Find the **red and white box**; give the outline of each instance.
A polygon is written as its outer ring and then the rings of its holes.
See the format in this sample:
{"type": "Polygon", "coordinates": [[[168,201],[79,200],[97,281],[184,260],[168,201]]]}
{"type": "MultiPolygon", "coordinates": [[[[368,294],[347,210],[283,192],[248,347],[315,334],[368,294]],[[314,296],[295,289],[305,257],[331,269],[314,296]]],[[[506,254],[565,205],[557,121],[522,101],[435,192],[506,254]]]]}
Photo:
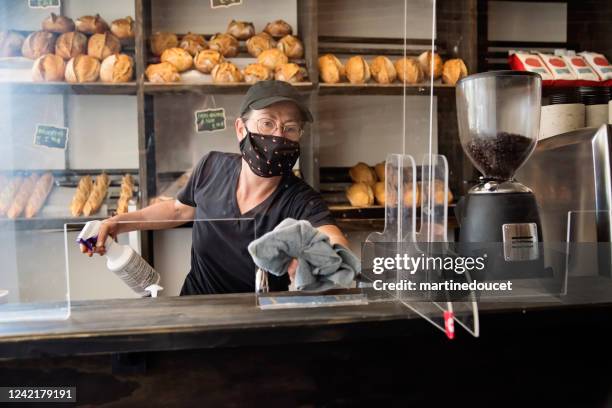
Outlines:
{"type": "Polygon", "coordinates": [[[554,80],[553,76],[542,60],[538,55],[524,52],[514,52],[509,57],[509,63],[512,70],[534,72],[540,74],[543,80],[543,85],[548,85],[552,84],[554,80]]]}
{"type": "Polygon", "coordinates": [[[584,57],[577,55],[569,56],[567,55],[562,57],[565,61],[575,73],[578,79],[578,85],[584,86],[601,85],[601,79],[595,71],[589,64],[584,57]]]}
{"type": "Polygon", "coordinates": [[[576,85],[577,77],[563,58],[559,56],[547,54],[539,53],[537,54],[544,63],[553,77],[554,84],[558,86],[572,86],[576,85]]]}
{"type": "Polygon", "coordinates": [[[612,66],[604,55],[598,53],[588,52],[583,52],[578,55],[583,57],[595,71],[601,79],[601,80],[606,82],[608,85],[612,84],[612,66]]]}

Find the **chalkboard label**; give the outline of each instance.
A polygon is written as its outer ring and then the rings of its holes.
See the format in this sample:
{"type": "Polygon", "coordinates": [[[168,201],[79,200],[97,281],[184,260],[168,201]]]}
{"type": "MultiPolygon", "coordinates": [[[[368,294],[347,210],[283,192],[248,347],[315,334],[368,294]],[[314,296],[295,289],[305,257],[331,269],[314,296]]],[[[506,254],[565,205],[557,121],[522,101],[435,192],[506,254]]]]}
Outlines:
{"type": "Polygon", "coordinates": [[[30,8],[59,8],[61,4],[60,5],[60,0],[28,0],[28,4],[30,8]]]}
{"type": "Polygon", "coordinates": [[[226,117],[224,108],[219,108],[217,109],[208,109],[200,111],[195,111],[195,124],[197,132],[209,132],[220,131],[225,129],[226,117]]]}
{"type": "Polygon", "coordinates": [[[34,140],[34,145],[49,147],[50,148],[65,149],[67,144],[69,128],[50,126],[52,125],[37,125],[34,140]]]}
{"type": "Polygon", "coordinates": [[[216,8],[220,8],[233,6],[242,4],[242,0],[210,0],[211,2],[211,8],[215,9],[216,8]]]}

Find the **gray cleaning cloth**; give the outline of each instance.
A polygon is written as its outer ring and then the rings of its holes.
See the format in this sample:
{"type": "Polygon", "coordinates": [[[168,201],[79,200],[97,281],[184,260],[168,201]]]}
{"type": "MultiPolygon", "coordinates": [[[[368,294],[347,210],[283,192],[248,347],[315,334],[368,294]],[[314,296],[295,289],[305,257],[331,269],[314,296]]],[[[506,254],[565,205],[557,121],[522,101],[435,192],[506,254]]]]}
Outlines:
{"type": "Polygon", "coordinates": [[[248,250],[257,266],[262,269],[277,276],[286,275],[288,266],[294,257],[298,259],[298,266],[295,278],[295,285],[298,290],[313,291],[322,291],[337,288],[345,288],[350,287],[356,275],[360,273],[361,266],[360,261],[352,252],[343,246],[338,244],[331,245],[328,237],[316,229],[307,221],[287,218],[274,229],[249,244],[248,250]]]}

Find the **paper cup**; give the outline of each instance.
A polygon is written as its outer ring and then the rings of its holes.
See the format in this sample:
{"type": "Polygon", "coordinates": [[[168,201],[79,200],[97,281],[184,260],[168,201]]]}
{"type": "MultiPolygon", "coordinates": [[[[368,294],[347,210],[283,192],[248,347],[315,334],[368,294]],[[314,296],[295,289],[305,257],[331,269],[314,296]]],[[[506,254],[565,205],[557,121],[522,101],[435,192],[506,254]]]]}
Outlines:
{"type": "Polygon", "coordinates": [[[580,129],[585,127],[585,105],[581,104],[560,104],[556,105],[542,106],[541,124],[540,139],[542,139],[580,129]]]}

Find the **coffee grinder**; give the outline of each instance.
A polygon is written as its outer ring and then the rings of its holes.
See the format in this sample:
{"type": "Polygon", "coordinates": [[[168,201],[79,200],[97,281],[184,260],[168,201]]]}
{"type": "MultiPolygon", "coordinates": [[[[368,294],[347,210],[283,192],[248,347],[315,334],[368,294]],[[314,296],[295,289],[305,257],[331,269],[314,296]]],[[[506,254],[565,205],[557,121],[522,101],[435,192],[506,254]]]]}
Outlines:
{"type": "Polygon", "coordinates": [[[514,174],[521,165],[526,162],[536,146],[540,127],[541,101],[541,77],[536,73],[511,71],[492,71],[469,76],[459,81],[456,88],[456,94],[459,134],[463,149],[474,165],[483,174],[479,181],[457,205],[456,212],[460,227],[459,243],[490,243],[496,250],[492,266],[496,274],[501,273],[507,278],[523,272],[527,273],[525,260],[535,262],[538,267],[541,263],[538,243],[542,242],[542,230],[535,196],[529,188],[514,179],[514,174]]]}

